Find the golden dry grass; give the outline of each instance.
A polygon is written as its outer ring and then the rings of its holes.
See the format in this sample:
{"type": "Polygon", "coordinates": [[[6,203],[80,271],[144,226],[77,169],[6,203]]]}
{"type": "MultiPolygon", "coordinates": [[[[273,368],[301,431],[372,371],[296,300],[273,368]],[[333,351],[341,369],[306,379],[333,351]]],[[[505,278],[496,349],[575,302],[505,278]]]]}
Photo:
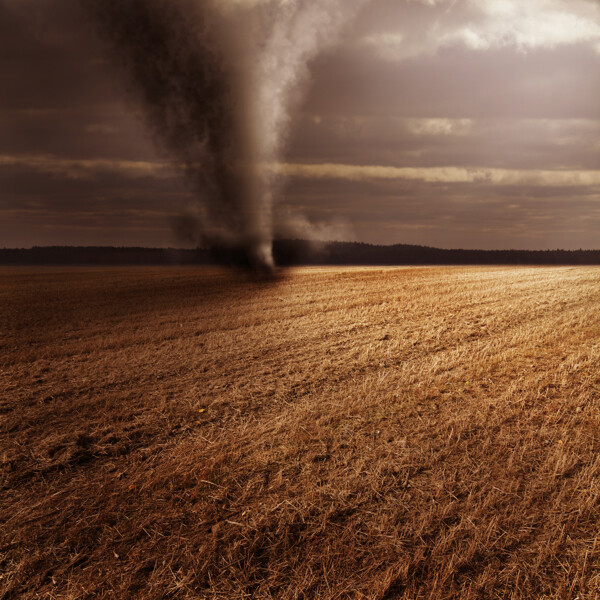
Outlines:
{"type": "Polygon", "coordinates": [[[204,269],[0,269],[0,598],[359,599],[600,599],[600,311],[600,268],[537,268],[296,269],[274,282],[254,282],[204,269]]]}

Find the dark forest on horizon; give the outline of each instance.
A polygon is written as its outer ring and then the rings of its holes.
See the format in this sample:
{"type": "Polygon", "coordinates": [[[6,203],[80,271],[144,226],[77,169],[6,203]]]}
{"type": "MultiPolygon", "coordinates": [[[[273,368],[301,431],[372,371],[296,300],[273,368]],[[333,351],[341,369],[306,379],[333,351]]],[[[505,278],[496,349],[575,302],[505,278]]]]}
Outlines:
{"type": "MultiPolygon", "coordinates": [[[[443,249],[423,246],[400,244],[385,246],[356,242],[311,242],[304,240],[276,240],[272,249],[278,266],[324,265],[354,266],[437,265],[600,265],[600,250],[485,250],[443,249]]],[[[223,250],[126,247],[89,247],[54,246],[23,249],[0,248],[0,266],[71,265],[210,265],[235,263],[235,251],[223,250]]]]}

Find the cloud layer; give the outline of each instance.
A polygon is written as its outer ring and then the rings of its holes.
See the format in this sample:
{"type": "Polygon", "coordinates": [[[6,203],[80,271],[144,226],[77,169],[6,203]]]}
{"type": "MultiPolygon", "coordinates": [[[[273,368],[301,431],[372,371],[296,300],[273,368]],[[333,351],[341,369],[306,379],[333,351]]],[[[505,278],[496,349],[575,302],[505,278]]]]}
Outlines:
{"type": "MultiPolygon", "coordinates": [[[[383,21],[371,31],[364,31],[355,42],[358,46],[377,52],[383,58],[390,60],[402,60],[424,54],[432,54],[454,46],[462,46],[474,51],[486,51],[505,48],[513,48],[521,52],[552,49],[572,45],[586,45],[600,53],[600,7],[594,0],[531,0],[524,2],[517,0],[433,0],[413,2],[413,10],[406,13],[412,28],[399,28],[389,23],[385,26],[383,21]]],[[[392,9],[390,3],[378,2],[378,8],[382,16],[392,9]]],[[[401,14],[397,7],[399,19],[401,14]]]]}
{"type": "MultiPolygon", "coordinates": [[[[280,166],[266,165],[268,173],[276,173],[282,186],[273,217],[284,232],[287,224],[320,224],[320,236],[344,236],[372,242],[406,242],[445,246],[504,248],[600,247],[600,3],[588,0],[372,0],[340,44],[309,62],[313,81],[307,100],[298,107],[298,117],[289,124],[289,147],[280,166]]],[[[48,12],[42,0],[0,0],[0,70],[4,85],[0,100],[0,246],[58,243],[175,244],[171,214],[186,211],[194,200],[171,162],[155,150],[152,138],[142,127],[124,81],[116,76],[71,0],[65,0],[48,12]]],[[[230,1],[228,10],[241,10],[254,0],[230,1]]],[[[274,63],[268,76],[276,83],[280,70],[274,63]]]]}

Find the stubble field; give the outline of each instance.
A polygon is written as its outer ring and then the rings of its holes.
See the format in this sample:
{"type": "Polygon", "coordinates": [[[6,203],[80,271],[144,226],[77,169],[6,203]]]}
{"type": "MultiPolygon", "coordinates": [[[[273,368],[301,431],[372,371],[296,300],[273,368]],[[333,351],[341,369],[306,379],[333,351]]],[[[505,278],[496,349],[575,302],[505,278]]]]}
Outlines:
{"type": "Polygon", "coordinates": [[[257,281],[212,270],[175,268],[0,269],[0,598],[279,599],[600,599],[600,268],[501,268],[295,269],[272,281],[257,281]]]}

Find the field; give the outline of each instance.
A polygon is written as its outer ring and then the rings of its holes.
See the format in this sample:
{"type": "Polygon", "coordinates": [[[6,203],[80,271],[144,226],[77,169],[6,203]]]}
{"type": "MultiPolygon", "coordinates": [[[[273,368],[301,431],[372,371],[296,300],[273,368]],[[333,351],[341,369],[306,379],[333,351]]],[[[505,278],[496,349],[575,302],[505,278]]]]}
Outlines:
{"type": "Polygon", "coordinates": [[[270,599],[530,599],[592,600],[600,596],[600,268],[501,268],[295,269],[269,282],[203,268],[174,268],[0,269],[0,598],[270,599]]]}

